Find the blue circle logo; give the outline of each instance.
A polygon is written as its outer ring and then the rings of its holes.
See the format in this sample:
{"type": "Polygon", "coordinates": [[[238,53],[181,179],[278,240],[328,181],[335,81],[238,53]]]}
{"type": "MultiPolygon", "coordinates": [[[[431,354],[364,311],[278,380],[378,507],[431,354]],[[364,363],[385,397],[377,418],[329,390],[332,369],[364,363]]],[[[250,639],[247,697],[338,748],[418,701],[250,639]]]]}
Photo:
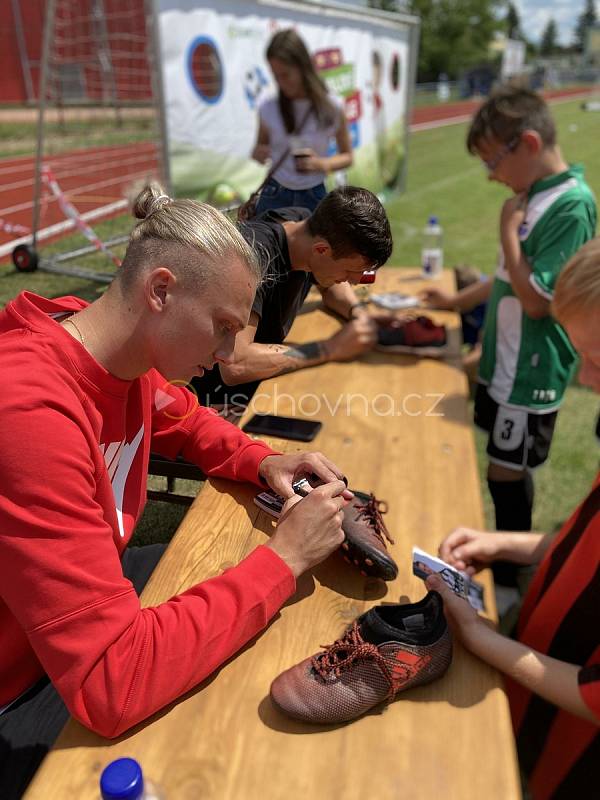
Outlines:
{"type": "Polygon", "coordinates": [[[188,51],[187,61],[188,77],[194,89],[203,101],[209,104],[217,104],[222,96],[224,88],[224,73],[223,64],[215,42],[211,38],[204,36],[199,36],[192,41],[188,51]]]}

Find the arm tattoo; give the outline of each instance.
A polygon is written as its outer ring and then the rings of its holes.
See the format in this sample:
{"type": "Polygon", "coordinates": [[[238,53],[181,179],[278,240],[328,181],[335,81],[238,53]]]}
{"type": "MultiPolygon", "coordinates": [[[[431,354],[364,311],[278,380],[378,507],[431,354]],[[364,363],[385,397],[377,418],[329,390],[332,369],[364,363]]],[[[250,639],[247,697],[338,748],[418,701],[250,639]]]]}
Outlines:
{"type": "Polygon", "coordinates": [[[322,358],[323,354],[323,350],[320,342],[310,342],[305,344],[288,347],[281,351],[281,354],[289,358],[295,359],[298,363],[288,366],[283,368],[279,374],[285,374],[302,368],[307,365],[301,362],[311,361],[322,358]]]}

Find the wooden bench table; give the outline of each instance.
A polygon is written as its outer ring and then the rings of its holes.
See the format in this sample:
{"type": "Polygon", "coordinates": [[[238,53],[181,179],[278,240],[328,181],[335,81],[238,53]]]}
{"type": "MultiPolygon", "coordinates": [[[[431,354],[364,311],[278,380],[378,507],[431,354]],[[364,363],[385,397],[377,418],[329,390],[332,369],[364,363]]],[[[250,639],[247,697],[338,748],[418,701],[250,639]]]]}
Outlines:
{"type": "MultiPolygon", "coordinates": [[[[276,711],[269,700],[269,684],[277,674],[338,637],[357,615],[378,602],[414,601],[424,596],[424,584],[410,570],[413,543],[434,554],[443,535],[459,524],[481,528],[483,517],[471,423],[467,408],[467,382],[456,357],[441,361],[373,352],[358,361],[325,365],[263,382],[255,402],[257,410],[320,419],[324,427],[309,446],[272,438],[273,447],[288,451],[302,448],[322,450],[344,470],[353,488],[369,491],[388,501],[387,525],[396,543],[390,548],[400,568],[397,580],[387,584],[361,576],[336,554],[298,581],[297,591],[268,629],[197,689],[112,743],[70,721],[26,793],[27,800],[97,800],[99,772],[110,760],[127,754],[139,759],[147,775],[162,785],[169,800],[292,800],[326,798],[350,800],[453,799],[510,800],[521,797],[507,702],[499,675],[457,646],[449,672],[440,680],[412,692],[348,725],[316,727],[289,720],[276,711]]],[[[256,488],[212,479],[204,485],[142,595],[143,605],[154,605],[237,562],[269,535],[273,522],[252,503],[256,488]]],[[[310,296],[288,339],[298,343],[330,335],[341,324],[310,296]]],[[[414,270],[383,270],[373,291],[394,289],[412,294],[423,287],[414,270]]],[[[448,324],[457,355],[460,338],[458,315],[440,312],[433,315],[448,324]]],[[[483,576],[490,615],[496,614],[489,574],[483,576]]],[[[444,273],[441,284],[451,287],[452,274],[444,273]]]]}

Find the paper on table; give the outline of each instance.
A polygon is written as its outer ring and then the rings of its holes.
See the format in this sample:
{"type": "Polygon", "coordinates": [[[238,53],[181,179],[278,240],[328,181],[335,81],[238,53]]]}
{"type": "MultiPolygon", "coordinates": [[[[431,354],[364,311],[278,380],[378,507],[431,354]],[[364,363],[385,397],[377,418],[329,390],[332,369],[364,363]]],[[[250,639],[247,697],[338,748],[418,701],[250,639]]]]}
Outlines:
{"type": "Polygon", "coordinates": [[[419,306],[419,300],[417,297],[395,292],[377,294],[371,295],[369,299],[376,305],[387,310],[398,310],[412,308],[419,306]]]}

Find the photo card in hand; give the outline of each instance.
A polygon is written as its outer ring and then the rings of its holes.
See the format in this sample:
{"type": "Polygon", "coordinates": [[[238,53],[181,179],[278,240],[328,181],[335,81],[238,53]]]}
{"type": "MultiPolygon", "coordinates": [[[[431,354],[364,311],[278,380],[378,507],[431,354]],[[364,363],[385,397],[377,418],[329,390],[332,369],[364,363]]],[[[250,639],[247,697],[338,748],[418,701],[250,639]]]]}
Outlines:
{"type": "Polygon", "coordinates": [[[438,574],[455,593],[467,600],[476,611],[485,611],[483,586],[469,577],[466,573],[459,571],[442,560],[429,554],[415,546],[412,551],[413,574],[424,580],[430,575],[434,573],[438,574]]]}

